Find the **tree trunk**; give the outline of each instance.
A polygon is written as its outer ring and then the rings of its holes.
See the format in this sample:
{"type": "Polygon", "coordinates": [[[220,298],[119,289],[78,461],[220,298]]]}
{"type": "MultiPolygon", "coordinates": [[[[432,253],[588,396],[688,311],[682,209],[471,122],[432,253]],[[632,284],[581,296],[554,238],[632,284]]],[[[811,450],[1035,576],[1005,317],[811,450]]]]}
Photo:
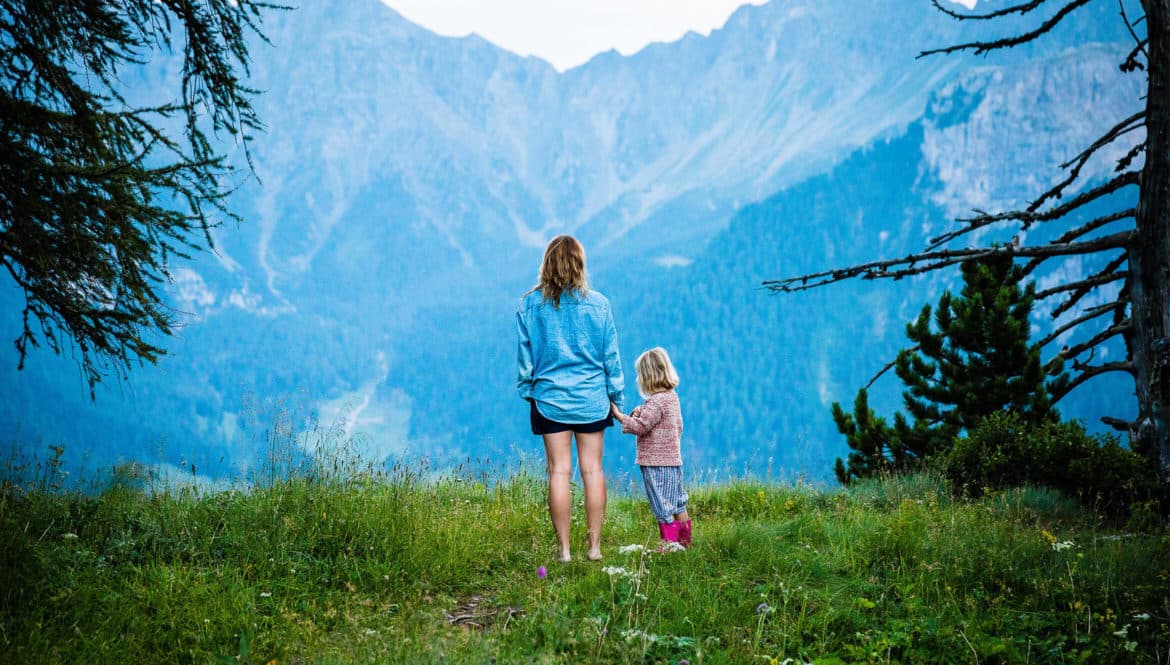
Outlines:
{"type": "Polygon", "coordinates": [[[1143,0],[1149,41],[1148,48],[1147,144],[1136,223],[1137,235],[1128,251],[1133,331],[1131,348],[1139,410],[1134,433],[1133,448],[1158,460],[1164,477],[1170,478],[1170,173],[1170,0],[1143,0]]]}

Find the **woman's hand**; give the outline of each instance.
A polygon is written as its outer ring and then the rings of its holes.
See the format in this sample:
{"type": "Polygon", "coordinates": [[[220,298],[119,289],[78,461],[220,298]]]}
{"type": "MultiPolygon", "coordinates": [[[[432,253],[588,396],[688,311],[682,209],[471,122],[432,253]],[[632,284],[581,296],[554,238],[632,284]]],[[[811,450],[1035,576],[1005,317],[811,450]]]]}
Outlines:
{"type": "Polygon", "coordinates": [[[625,416],[620,409],[615,403],[611,402],[611,412],[614,417],[618,419],[619,422],[624,422],[625,416]]]}

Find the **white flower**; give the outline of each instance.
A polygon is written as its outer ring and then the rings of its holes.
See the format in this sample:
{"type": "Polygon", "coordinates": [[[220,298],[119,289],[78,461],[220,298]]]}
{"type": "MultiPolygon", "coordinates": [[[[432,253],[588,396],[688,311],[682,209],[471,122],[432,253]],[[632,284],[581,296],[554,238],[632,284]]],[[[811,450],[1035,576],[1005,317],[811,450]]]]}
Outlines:
{"type": "Polygon", "coordinates": [[[271,592],[260,592],[259,596],[262,598],[267,598],[272,596],[271,592]]]}
{"type": "Polygon", "coordinates": [[[78,538],[78,535],[74,533],[70,532],[69,533],[65,533],[62,537],[67,540],[76,539],[78,538]]]}
{"type": "Polygon", "coordinates": [[[377,630],[368,628],[364,631],[366,635],[375,635],[377,634],[377,630]]]}
{"type": "Polygon", "coordinates": [[[1064,541],[1060,542],[1054,542],[1050,545],[1054,551],[1063,551],[1075,547],[1075,543],[1071,541],[1064,541]]]}
{"type": "Polygon", "coordinates": [[[643,551],[645,549],[643,545],[637,544],[632,544],[619,547],[619,553],[626,554],[630,553],[643,551]]]}
{"type": "Polygon", "coordinates": [[[1124,638],[1128,636],[1128,631],[1130,627],[1130,624],[1125,624],[1122,628],[1118,630],[1113,632],[1113,635],[1120,638],[1124,638]]]}
{"type": "Polygon", "coordinates": [[[1140,621],[1146,621],[1150,619],[1151,615],[1145,612],[1133,615],[1133,619],[1140,621]]]}
{"type": "Polygon", "coordinates": [[[1135,652],[1137,645],[1137,641],[1127,641],[1124,645],[1125,649],[1130,652],[1135,652]]]}
{"type": "Polygon", "coordinates": [[[655,643],[660,639],[657,635],[644,632],[638,629],[630,629],[622,631],[621,636],[626,642],[634,642],[640,640],[647,643],[655,643]]]}
{"type": "Polygon", "coordinates": [[[631,579],[637,579],[637,574],[623,567],[615,566],[607,566],[602,569],[602,571],[611,577],[625,577],[631,579]]]}

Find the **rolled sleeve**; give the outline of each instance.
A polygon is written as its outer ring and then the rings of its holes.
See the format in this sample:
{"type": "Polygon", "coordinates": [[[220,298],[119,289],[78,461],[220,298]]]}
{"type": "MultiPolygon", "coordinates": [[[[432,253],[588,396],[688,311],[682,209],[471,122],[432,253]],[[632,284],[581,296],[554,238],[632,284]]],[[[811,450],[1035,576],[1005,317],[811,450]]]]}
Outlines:
{"type": "Polygon", "coordinates": [[[607,308],[606,317],[606,325],[604,337],[604,364],[606,375],[608,396],[612,402],[621,407],[624,401],[624,379],[617,339],[616,326],[611,312],[607,308]]]}
{"type": "Polygon", "coordinates": [[[517,323],[518,355],[518,366],[517,387],[520,397],[524,399],[533,398],[534,371],[533,354],[526,321],[523,312],[517,312],[516,319],[517,323]]]}

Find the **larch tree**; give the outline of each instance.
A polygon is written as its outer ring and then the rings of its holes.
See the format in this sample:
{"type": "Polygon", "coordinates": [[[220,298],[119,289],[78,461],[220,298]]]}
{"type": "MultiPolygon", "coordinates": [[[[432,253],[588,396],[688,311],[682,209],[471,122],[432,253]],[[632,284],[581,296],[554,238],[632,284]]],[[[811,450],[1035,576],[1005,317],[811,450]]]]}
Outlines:
{"type": "Polygon", "coordinates": [[[985,13],[962,13],[930,0],[938,10],[958,20],[995,23],[1008,15],[1039,16],[1031,30],[921,52],[921,57],[965,51],[981,54],[1039,40],[1072,14],[1092,2],[1113,2],[1133,41],[1132,48],[1119,64],[1122,71],[1146,77],[1145,108],[1121,119],[1063,165],[1064,175],[1023,209],[995,212],[976,211],[953,229],[929,240],[924,250],[896,259],[882,260],[765,282],[764,286],[779,292],[804,290],[850,279],[897,279],[942,269],[967,261],[1002,255],[1022,260],[1025,276],[1050,262],[1076,256],[1096,256],[1100,268],[1086,277],[1037,291],[1037,300],[1054,300],[1053,317],[1070,312],[1073,318],[1057,326],[1040,344],[1049,347],[1066,332],[1079,331],[1082,340],[1052,355],[1051,363],[1067,361],[1073,376],[1054,396],[1056,400],[1083,383],[1108,372],[1125,372],[1134,378],[1138,415],[1131,421],[1105,415],[1102,421],[1129,434],[1131,448],[1160,465],[1164,477],[1170,476],[1170,0],[1140,0],[1141,15],[1125,0],[1031,0],[985,13]],[[1049,242],[1033,246],[1009,244],[957,247],[954,241],[967,239],[974,232],[991,228],[1028,230],[1037,225],[1059,226],[1060,234],[1049,242]],[[1081,171],[1108,146],[1125,145],[1129,144],[1107,181],[1085,184],[1081,171]],[[1123,339],[1127,357],[1117,361],[1093,362],[1098,348],[1116,338],[1123,339]],[[1080,302],[1106,285],[1114,285],[1116,296],[1097,306],[1077,309],[1080,302]],[[1123,208],[1113,194],[1137,189],[1137,206],[1123,208]],[[1102,214],[1083,214],[1109,206],[1116,208],[1102,214]],[[1078,193],[1066,199],[1063,195],[1076,187],[1078,193]]]}
{"type": "Polygon", "coordinates": [[[254,0],[107,0],[99,2],[52,2],[45,0],[0,0],[0,261],[23,296],[23,326],[15,340],[21,369],[29,352],[43,344],[58,354],[72,345],[90,389],[112,371],[123,376],[134,363],[154,362],[166,352],[159,342],[178,322],[163,296],[175,260],[212,246],[211,228],[226,219],[238,219],[227,209],[224,197],[248,175],[235,173],[222,152],[223,139],[234,139],[247,155],[247,143],[262,125],[250,102],[256,92],[247,86],[249,39],[258,38],[264,13],[276,6],[254,0]],[[157,53],[182,53],[179,89],[151,91],[162,98],[147,106],[129,102],[123,79],[146,67],[157,53]]]}

